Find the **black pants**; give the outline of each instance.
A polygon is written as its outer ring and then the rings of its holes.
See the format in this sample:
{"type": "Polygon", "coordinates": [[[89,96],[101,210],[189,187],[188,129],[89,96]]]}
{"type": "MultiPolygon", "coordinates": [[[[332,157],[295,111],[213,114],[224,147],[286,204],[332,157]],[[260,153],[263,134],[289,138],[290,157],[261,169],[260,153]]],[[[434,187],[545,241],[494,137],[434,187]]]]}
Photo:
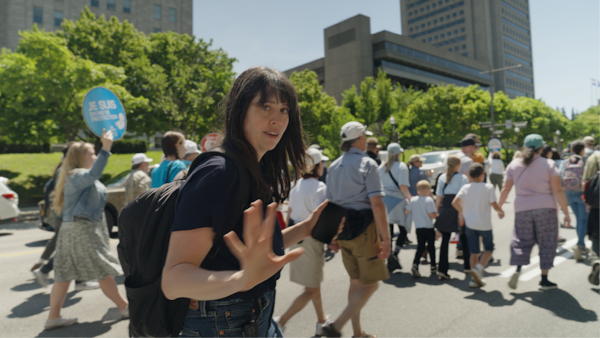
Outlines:
{"type": "Polygon", "coordinates": [[[435,250],[435,230],[433,229],[421,228],[423,229],[416,229],[416,233],[417,237],[418,245],[417,249],[413,263],[414,264],[418,265],[421,257],[426,249],[425,246],[427,242],[427,250],[429,253],[430,258],[432,267],[435,267],[436,263],[435,250]]]}
{"type": "Polygon", "coordinates": [[[448,272],[449,266],[448,254],[449,246],[449,242],[451,238],[452,234],[453,233],[445,232],[441,232],[442,236],[442,241],[440,249],[439,260],[439,271],[445,274],[449,273],[448,272]]]}
{"type": "MultiPolygon", "coordinates": [[[[395,254],[397,254],[400,250],[404,244],[407,238],[407,231],[405,227],[401,225],[398,225],[400,233],[396,240],[396,250],[392,245],[392,249],[395,254]]],[[[393,238],[394,232],[394,224],[389,224],[390,234],[390,238],[393,238]]],[[[390,239],[390,244],[392,244],[392,242],[390,239]]]]}
{"type": "Polygon", "coordinates": [[[467,238],[466,234],[461,234],[460,236],[460,240],[462,244],[463,257],[464,263],[464,269],[466,270],[470,270],[470,252],[467,238]]]}

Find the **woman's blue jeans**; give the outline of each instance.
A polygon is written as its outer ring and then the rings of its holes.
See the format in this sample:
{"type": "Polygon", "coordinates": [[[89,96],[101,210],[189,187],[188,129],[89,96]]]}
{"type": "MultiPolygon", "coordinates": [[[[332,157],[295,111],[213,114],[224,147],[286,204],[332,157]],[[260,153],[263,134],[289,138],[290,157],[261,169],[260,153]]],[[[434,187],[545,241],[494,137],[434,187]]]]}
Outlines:
{"type": "Polygon", "coordinates": [[[568,203],[572,210],[575,215],[576,221],[576,230],[578,237],[578,245],[585,246],[584,241],[586,235],[587,229],[587,222],[588,214],[586,210],[585,204],[581,198],[582,192],[575,192],[565,191],[567,197],[568,203]]]}
{"type": "Polygon", "coordinates": [[[198,301],[198,310],[189,309],[185,321],[181,337],[244,337],[244,327],[249,324],[252,317],[252,311],[255,310],[255,317],[258,324],[258,337],[283,337],[281,332],[276,323],[272,321],[272,315],[274,307],[274,291],[270,291],[258,298],[258,309],[254,308],[254,301],[250,300],[235,299],[220,301],[198,301]]]}

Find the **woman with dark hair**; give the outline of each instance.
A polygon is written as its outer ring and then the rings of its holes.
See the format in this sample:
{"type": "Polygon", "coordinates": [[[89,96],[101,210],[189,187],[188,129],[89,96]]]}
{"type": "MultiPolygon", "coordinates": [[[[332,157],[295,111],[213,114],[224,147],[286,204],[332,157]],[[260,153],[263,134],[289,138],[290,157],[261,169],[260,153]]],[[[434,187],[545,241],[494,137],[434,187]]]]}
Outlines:
{"type": "Polygon", "coordinates": [[[185,138],[182,133],[174,131],[167,131],[162,138],[162,147],[165,159],[159,166],[152,171],[152,179],[151,188],[156,188],[161,186],[164,184],[172,182],[180,171],[188,169],[186,165],[182,160],[186,153],[185,138]]]}
{"type": "Polygon", "coordinates": [[[510,163],[507,168],[505,184],[500,197],[499,205],[501,208],[514,184],[516,190],[515,209],[515,226],[512,233],[511,242],[511,265],[517,265],[517,269],[511,278],[508,284],[510,288],[516,289],[522,266],[530,264],[530,256],[533,245],[537,244],[539,248],[540,264],[542,278],[539,289],[543,291],[557,288],[556,284],[548,281],[548,270],[553,267],[558,238],[558,215],[556,206],[558,202],[564,214],[564,222],[567,226],[570,221],[566,197],[562,187],[559,175],[554,161],[541,156],[544,140],[539,134],[529,134],[524,141],[524,149],[521,156],[510,163]]]}
{"type": "Polygon", "coordinates": [[[282,336],[277,324],[272,320],[276,282],[284,265],[300,257],[303,251],[300,247],[284,254],[285,249],[308,237],[327,202],[322,203],[307,219],[283,230],[276,223],[276,204],[289,196],[291,183],[288,161],[294,172],[302,172],[305,167],[305,145],[302,138],[303,133],[296,91],[283,73],[264,67],[256,67],[243,72],[235,81],[226,100],[222,147],[225,152],[237,159],[249,174],[252,189],[246,200],[249,207],[230,233],[224,234],[240,183],[237,170],[233,161],[220,156],[210,157],[201,162],[179,192],[179,200],[171,234],[169,248],[162,276],[162,290],[168,299],[190,298],[191,302],[183,330],[183,336],[240,336],[252,333],[260,337],[282,336]],[[225,243],[212,259],[205,259],[215,240],[224,236],[225,243]],[[239,238],[243,235],[243,244],[239,238]]]}

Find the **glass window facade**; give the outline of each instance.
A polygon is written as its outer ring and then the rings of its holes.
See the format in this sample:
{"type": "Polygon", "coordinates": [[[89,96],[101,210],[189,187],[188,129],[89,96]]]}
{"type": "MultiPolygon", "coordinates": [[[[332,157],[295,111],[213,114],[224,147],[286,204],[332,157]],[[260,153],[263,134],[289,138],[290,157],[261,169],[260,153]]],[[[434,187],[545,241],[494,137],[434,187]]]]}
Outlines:
{"type": "Polygon", "coordinates": [[[107,0],[107,9],[110,10],[116,10],[116,0],[107,0]]]}
{"type": "Polygon", "coordinates": [[[456,25],[462,24],[465,23],[465,18],[444,24],[434,28],[423,31],[422,32],[410,35],[411,38],[415,38],[432,33],[452,27],[456,25]]]}
{"type": "MultiPolygon", "coordinates": [[[[455,84],[461,86],[469,86],[475,84],[450,77],[415,68],[393,62],[385,60],[381,60],[379,66],[376,62],[376,66],[386,67],[418,75],[441,81],[445,83],[451,84],[455,84]]],[[[481,89],[489,91],[489,87],[485,86],[479,85],[481,89]]]]}
{"type": "Polygon", "coordinates": [[[381,42],[373,45],[373,51],[375,52],[381,50],[388,50],[400,53],[408,56],[413,57],[438,65],[462,72],[482,78],[487,80],[490,77],[486,74],[481,75],[479,70],[450,61],[425,53],[419,51],[386,41],[387,42],[381,42]]]}
{"type": "Polygon", "coordinates": [[[163,31],[159,28],[153,28],[153,32],[156,33],[163,31]]]}
{"type": "Polygon", "coordinates": [[[531,50],[531,47],[508,36],[503,34],[503,39],[520,47],[529,51],[531,50]]]}
{"type": "Polygon", "coordinates": [[[428,13],[413,19],[408,20],[408,23],[411,24],[418,21],[435,16],[441,13],[443,13],[449,10],[460,7],[464,5],[464,1],[460,1],[460,2],[442,8],[428,13]]]}
{"type": "Polygon", "coordinates": [[[414,2],[408,5],[407,8],[412,8],[419,5],[427,2],[431,0],[420,0],[415,2],[414,2]]]}
{"type": "Polygon", "coordinates": [[[533,82],[531,78],[524,76],[508,70],[506,70],[505,73],[507,75],[513,77],[522,81],[531,83],[533,82]]]}
{"type": "Polygon", "coordinates": [[[507,3],[506,1],[502,0],[501,1],[502,5],[511,10],[517,14],[527,19],[528,19],[528,14],[507,3]]]}
{"type": "Polygon", "coordinates": [[[465,35],[451,39],[435,44],[434,45],[434,46],[439,47],[445,46],[450,44],[466,40],[466,36],[465,35]]]}
{"type": "Polygon", "coordinates": [[[511,54],[506,52],[504,52],[504,56],[507,58],[527,66],[531,67],[531,62],[525,60],[511,54]]]}
{"type": "Polygon", "coordinates": [[[91,7],[99,7],[99,0],[91,0],[91,7]]]}
{"type": "Polygon", "coordinates": [[[169,8],[169,21],[172,22],[176,22],[176,9],[174,8],[169,8]]]}
{"type": "Polygon", "coordinates": [[[123,0],[123,12],[126,13],[131,13],[131,0],[123,0]]]}
{"type": "Polygon", "coordinates": [[[506,93],[511,95],[518,96],[529,96],[524,92],[520,91],[510,88],[506,88],[506,93]]]}
{"type": "Polygon", "coordinates": [[[41,7],[34,6],[33,9],[33,22],[39,24],[43,24],[43,8],[41,7]]]}
{"type": "Polygon", "coordinates": [[[56,27],[60,27],[63,20],[63,12],[61,11],[56,11],[55,9],[54,14],[54,26],[56,27]]]}
{"type": "Polygon", "coordinates": [[[154,5],[154,19],[162,20],[161,9],[161,5],[154,5]]]}
{"type": "Polygon", "coordinates": [[[519,31],[528,35],[530,34],[529,30],[525,29],[520,26],[517,25],[509,20],[505,19],[507,18],[502,18],[502,22],[507,25],[519,31]]]}

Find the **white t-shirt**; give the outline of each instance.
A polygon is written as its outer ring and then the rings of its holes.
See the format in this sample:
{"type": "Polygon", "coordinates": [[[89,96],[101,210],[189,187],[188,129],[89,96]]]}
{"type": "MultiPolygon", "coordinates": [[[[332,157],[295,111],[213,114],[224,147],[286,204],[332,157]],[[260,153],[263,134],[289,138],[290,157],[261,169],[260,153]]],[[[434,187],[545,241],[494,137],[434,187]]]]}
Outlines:
{"type": "Polygon", "coordinates": [[[456,196],[462,200],[463,216],[465,220],[465,225],[469,228],[475,230],[492,230],[491,213],[491,203],[496,202],[495,190],[492,184],[481,182],[473,182],[463,186],[456,196]]]}
{"type": "Polygon", "coordinates": [[[403,199],[405,198],[400,189],[399,190],[399,185],[405,185],[410,188],[409,174],[409,170],[406,164],[399,161],[394,163],[389,173],[385,172],[386,168],[385,164],[380,165],[379,170],[381,178],[382,183],[384,187],[384,191],[386,196],[390,196],[398,198],[403,199]],[[397,186],[390,176],[390,172],[399,184],[397,186]]]}
{"type": "Polygon", "coordinates": [[[461,151],[457,155],[460,157],[461,161],[461,168],[460,172],[468,177],[469,169],[470,165],[474,162],[471,157],[467,155],[461,151]]]}
{"type": "Polygon", "coordinates": [[[493,159],[490,161],[490,173],[493,174],[497,174],[502,175],[505,169],[505,167],[503,161],[499,159],[493,159]]]}
{"type": "Polygon", "coordinates": [[[310,215],[319,205],[325,201],[326,197],[326,184],[314,178],[305,179],[301,178],[290,192],[288,205],[291,210],[290,218],[297,222],[301,222],[307,219],[310,215]]]}
{"type": "Polygon", "coordinates": [[[434,228],[432,219],[429,217],[429,213],[435,212],[436,214],[437,210],[435,204],[432,198],[428,196],[415,196],[411,198],[411,199],[409,204],[404,207],[411,212],[412,218],[415,224],[415,229],[427,228],[432,229],[434,228]]]}

